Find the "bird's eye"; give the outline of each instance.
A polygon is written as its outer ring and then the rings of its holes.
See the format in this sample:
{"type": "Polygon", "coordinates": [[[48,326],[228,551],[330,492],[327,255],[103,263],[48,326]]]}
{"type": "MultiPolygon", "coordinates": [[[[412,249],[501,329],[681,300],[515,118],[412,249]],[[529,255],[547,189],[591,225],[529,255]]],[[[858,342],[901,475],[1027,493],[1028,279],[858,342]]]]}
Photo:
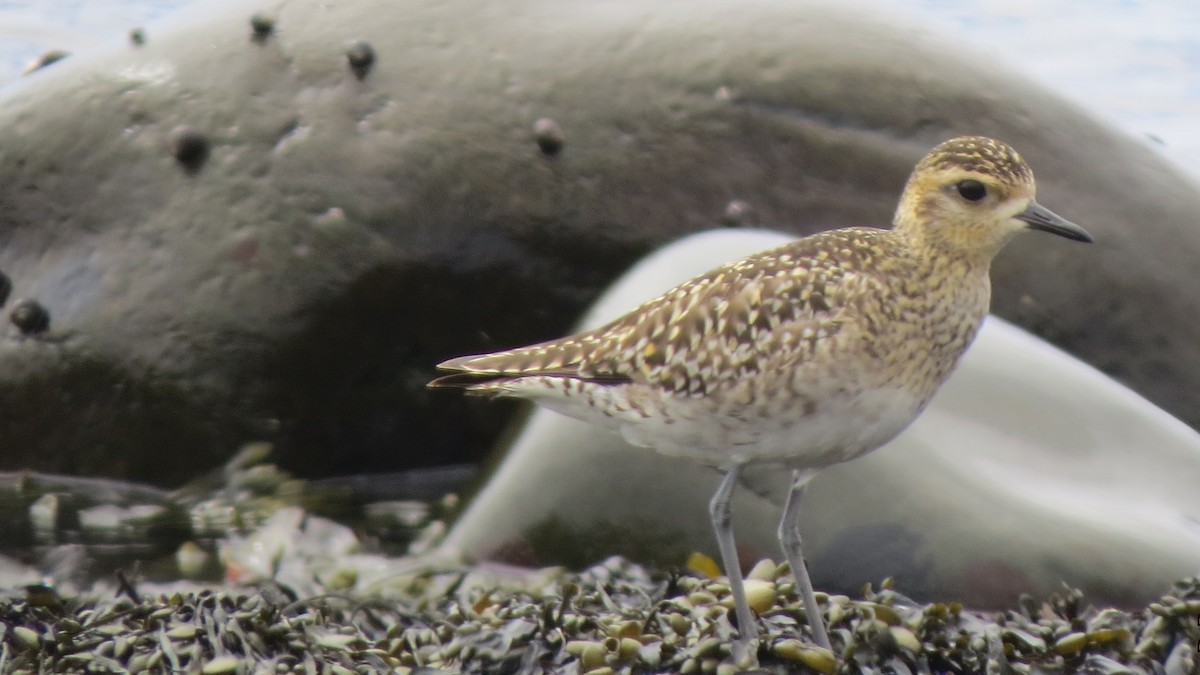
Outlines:
{"type": "Polygon", "coordinates": [[[969,179],[961,181],[956,184],[956,188],[961,197],[966,200],[972,202],[976,202],[982,200],[987,194],[987,189],[981,182],[969,179]]]}

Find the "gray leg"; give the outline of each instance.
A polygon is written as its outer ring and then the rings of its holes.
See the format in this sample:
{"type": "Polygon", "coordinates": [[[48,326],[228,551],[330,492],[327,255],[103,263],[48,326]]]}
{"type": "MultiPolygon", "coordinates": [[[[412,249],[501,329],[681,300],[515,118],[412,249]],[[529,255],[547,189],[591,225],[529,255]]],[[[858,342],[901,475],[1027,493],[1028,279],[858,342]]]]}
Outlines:
{"type": "Polygon", "coordinates": [[[731,498],[741,467],[736,465],[728,470],[710,502],[710,513],[724,568],[726,572],[734,599],[740,637],[739,644],[745,652],[749,654],[749,647],[757,635],[756,626],[748,605],[734,539],[731,517],[731,498]]]}
{"type": "Polygon", "coordinates": [[[809,471],[796,470],[793,474],[793,481],[780,524],[778,534],[785,555],[791,567],[805,607],[807,620],[817,645],[832,650],[823,617],[816,602],[813,589],[801,548],[801,538],[799,530],[799,507],[804,487],[814,474],[809,471]]]}

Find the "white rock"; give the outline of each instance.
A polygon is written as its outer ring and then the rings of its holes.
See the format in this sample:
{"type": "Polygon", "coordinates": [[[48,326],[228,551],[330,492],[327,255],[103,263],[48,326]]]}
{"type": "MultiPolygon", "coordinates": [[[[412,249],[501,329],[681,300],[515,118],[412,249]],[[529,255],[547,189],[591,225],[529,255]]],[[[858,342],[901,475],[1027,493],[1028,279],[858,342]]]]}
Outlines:
{"type": "MultiPolygon", "coordinates": [[[[1140,602],[1165,591],[1171,581],[1200,569],[1200,435],[1100,372],[996,317],[989,317],[960,366],[921,418],[892,443],[865,458],[827,469],[813,481],[805,496],[803,524],[813,581],[822,590],[854,593],[862,583],[893,576],[902,592],[928,599],[959,599],[978,607],[1010,603],[1020,593],[1048,594],[1065,581],[1084,590],[1093,601],[1140,602]]],[[[653,551],[658,561],[681,564],[689,550],[714,551],[706,507],[718,477],[711,470],[626,445],[620,437],[548,411],[537,410],[516,439],[507,457],[449,534],[445,549],[476,557],[520,551],[543,556],[540,562],[568,560],[579,553],[554,535],[567,530],[583,533],[607,553],[653,551]]],[[[790,237],[765,231],[721,230],[688,237],[644,259],[603,295],[581,325],[594,326],[626,312],[652,296],[721,263],[785,242],[790,237]]],[[[774,535],[787,473],[765,466],[751,471],[735,499],[735,528],[743,555],[780,557],[774,535]]]]}

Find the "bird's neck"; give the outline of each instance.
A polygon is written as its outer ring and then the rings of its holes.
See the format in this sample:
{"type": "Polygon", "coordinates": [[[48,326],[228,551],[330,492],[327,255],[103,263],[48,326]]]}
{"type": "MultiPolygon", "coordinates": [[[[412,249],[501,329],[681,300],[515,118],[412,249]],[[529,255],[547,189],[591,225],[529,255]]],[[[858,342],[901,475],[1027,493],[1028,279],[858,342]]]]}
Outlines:
{"type": "Polygon", "coordinates": [[[966,245],[962,242],[938,236],[929,236],[928,232],[918,227],[905,227],[901,222],[897,222],[893,232],[901,240],[921,266],[929,273],[949,279],[955,279],[962,283],[976,282],[980,279],[987,279],[992,261],[998,248],[994,249],[990,246],[981,247],[966,245]]]}

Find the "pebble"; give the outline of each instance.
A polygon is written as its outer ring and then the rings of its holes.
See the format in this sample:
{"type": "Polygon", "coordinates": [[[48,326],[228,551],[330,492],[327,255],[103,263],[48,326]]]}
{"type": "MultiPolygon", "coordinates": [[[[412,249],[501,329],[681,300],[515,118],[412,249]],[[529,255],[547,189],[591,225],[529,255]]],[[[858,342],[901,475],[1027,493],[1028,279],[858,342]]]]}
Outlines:
{"type": "MultiPolygon", "coordinates": [[[[411,573],[391,587],[358,585],[343,594],[326,590],[304,597],[281,584],[241,589],[191,586],[167,593],[139,589],[140,604],[106,591],[75,593],[69,603],[33,603],[26,594],[0,595],[0,634],[8,648],[5,672],[48,672],[69,663],[78,671],[163,670],[209,674],[294,671],[319,672],[508,672],[534,653],[544,673],[707,673],[729,675],[740,671],[731,650],[735,634],[721,602],[729,593],[726,585],[696,573],[673,582],[625,559],[613,558],[580,573],[534,571],[500,581],[473,567],[411,573]],[[52,650],[43,636],[55,636],[52,650]]],[[[1181,581],[1155,603],[1162,613],[1093,607],[1078,593],[1069,590],[1035,602],[1036,613],[1019,606],[1004,612],[975,613],[951,603],[920,605],[885,584],[854,597],[821,595],[837,654],[814,646],[796,595],[777,592],[767,565],[761,562],[752,581],[762,634],[756,672],[769,674],[798,672],[990,672],[1002,661],[1010,672],[1187,672],[1195,660],[1194,632],[1200,607],[1200,578],[1181,581]]]]}

